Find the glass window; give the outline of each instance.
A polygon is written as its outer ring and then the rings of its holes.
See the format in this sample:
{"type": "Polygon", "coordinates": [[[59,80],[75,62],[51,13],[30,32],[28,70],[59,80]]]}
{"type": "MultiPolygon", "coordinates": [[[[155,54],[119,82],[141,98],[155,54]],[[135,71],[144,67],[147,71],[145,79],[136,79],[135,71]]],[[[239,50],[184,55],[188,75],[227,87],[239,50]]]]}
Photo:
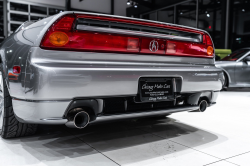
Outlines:
{"type": "Polygon", "coordinates": [[[18,14],[10,13],[10,20],[13,21],[18,21],[23,22],[28,21],[28,15],[24,15],[18,14]]]}
{"type": "Polygon", "coordinates": [[[0,1],[0,36],[3,36],[4,34],[3,27],[4,29],[3,24],[3,3],[4,2],[0,1]]]}
{"type": "Polygon", "coordinates": [[[232,26],[232,30],[230,34],[232,34],[231,36],[230,45],[232,50],[237,50],[245,47],[249,47],[250,45],[250,1],[234,1],[233,9],[232,26]]]}
{"type": "Polygon", "coordinates": [[[244,55],[248,52],[250,51],[249,49],[240,49],[242,50],[238,50],[230,54],[221,60],[224,61],[235,61],[242,57],[244,55]]]}
{"type": "Polygon", "coordinates": [[[3,25],[0,25],[0,36],[4,36],[4,32],[3,25]]]}
{"type": "Polygon", "coordinates": [[[169,23],[174,23],[174,8],[172,7],[173,8],[169,8],[159,11],[158,12],[158,21],[169,23]]]}
{"type": "Polygon", "coordinates": [[[13,31],[13,32],[21,25],[19,24],[12,24],[10,25],[11,27],[11,31],[13,31]]]}
{"type": "Polygon", "coordinates": [[[45,18],[43,17],[35,16],[31,16],[30,19],[31,20],[41,20],[45,18]]]}
{"type": "Polygon", "coordinates": [[[148,21],[149,17],[149,14],[146,14],[142,16],[142,19],[147,19],[148,21]]]}
{"type": "Polygon", "coordinates": [[[185,3],[177,6],[177,24],[182,25],[193,27],[196,27],[196,1],[192,1],[185,3]]]}
{"type": "Polygon", "coordinates": [[[199,10],[199,21],[198,28],[205,30],[210,34],[213,40],[216,49],[217,48],[223,48],[223,45],[220,45],[224,42],[221,42],[221,19],[222,18],[221,7],[220,1],[207,0],[203,0],[201,6],[199,10]]]}
{"type": "Polygon", "coordinates": [[[151,20],[155,20],[156,22],[157,18],[157,13],[156,12],[152,13],[143,15],[142,19],[143,18],[144,19],[151,20]]]}
{"type": "Polygon", "coordinates": [[[2,38],[0,38],[0,45],[4,39],[2,38]]]}
{"type": "Polygon", "coordinates": [[[61,9],[49,8],[49,15],[53,15],[59,13],[64,11],[61,9]]]}
{"type": "Polygon", "coordinates": [[[28,5],[27,4],[23,4],[10,2],[10,10],[19,11],[24,12],[28,12],[28,5]]]}
{"type": "Polygon", "coordinates": [[[47,15],[47,8],[46,7],[36,6],[31,5],[30,8],[31,13],[34,13],[47,15]]]}

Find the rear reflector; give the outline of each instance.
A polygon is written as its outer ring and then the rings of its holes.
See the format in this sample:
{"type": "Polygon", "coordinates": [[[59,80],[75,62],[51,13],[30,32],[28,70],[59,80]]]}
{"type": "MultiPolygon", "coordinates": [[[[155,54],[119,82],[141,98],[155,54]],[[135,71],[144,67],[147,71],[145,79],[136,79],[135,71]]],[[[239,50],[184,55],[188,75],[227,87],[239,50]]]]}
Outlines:
{"type": "Polygon", "coordinates": [[[210,56],[214,55],[213,54],[213,47],[212,46],[208,46],[207,49],[207,54],[210,56]]]}
{"type": "Polygon", "coordinates": [[[209,35],[202,31],[185,28],[174,26],[165,25],[161,24],[148,22],[117,18],[103,17],[96,17],[88,15],[76,15],[70,14],[62,17],[52,25],[48,31],[45,35],[41,43],[41,48],[48,49],[66,50],[85,51],[92,51],[99,52],[97,51],[112,52],[130,53],[143,54],[155,54],[177,56],[183,56],[200,57],[213,58],[214,54],[213,44],[211,39],[209,35]],[[123,34],[107,32],[96,32],[84,30],[80,30],[74,29],[77,19],[83,17],[105,21],[114,21],[123,23],[136,24],[146,25],[148,26],[166,28],[174,30],[184,31],[190,33],[196,33],[204,36],[202,42],[179,41],[175,40],[162,39],[147,37],[123,34]]]}
{"type": "Polygon", "coordinates": [[[49,37],[49,39],[50,43],[54,45],[55,46],[63,46],[68,43],[69,39],[66,33],[62,32],[56,32],[52,33],[49,37]]]}

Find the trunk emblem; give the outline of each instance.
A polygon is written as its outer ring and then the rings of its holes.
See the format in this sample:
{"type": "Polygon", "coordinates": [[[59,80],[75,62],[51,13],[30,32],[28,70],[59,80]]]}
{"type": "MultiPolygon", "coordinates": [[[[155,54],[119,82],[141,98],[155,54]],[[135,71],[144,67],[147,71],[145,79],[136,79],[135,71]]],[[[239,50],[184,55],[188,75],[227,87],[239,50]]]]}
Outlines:
{"type": "Polygon", "coordinates": [[[156,40],[152,40],[149,45],[149,48],[151,52],[155,52],[158,51],[159,45],[157,41],[156,40]]]}

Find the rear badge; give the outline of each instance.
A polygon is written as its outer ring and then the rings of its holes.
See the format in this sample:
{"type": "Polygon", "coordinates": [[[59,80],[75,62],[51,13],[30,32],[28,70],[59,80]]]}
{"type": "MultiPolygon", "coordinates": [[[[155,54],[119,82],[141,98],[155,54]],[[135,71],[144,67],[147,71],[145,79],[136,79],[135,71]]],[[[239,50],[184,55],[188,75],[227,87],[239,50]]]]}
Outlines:
{"type": "Polygon", "coordinates": [[[159,45],[157,41],[156,40],[152,40],[149,45],[149,48],[151,52],[155,52],[158,51],[159,45]]]}

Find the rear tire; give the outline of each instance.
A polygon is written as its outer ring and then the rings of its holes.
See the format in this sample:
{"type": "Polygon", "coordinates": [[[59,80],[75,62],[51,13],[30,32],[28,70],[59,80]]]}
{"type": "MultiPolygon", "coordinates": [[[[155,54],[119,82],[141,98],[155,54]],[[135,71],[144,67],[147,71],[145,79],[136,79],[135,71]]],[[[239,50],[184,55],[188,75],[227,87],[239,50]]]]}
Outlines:
{"type": "Polygon", "coordinates": [[[2,65],[0,65],[0,134],[2,138],[11,138],[25,136],[31,135],[35,134],[35,133],[37,129],[37,125],[31,124],[27,124],[19,122],[15,117],[12,105],[12,99],[9,94],[8,89],[6,84],[5,79],[2,73],[2,65]]]}
{"type": "Polygon", "coordinates": [[[228,87],[228,78],[226,74],[226,73],[223,72],[225,80],[224,84],[223,85],[222,90],[226,91],[228,87]]]}

